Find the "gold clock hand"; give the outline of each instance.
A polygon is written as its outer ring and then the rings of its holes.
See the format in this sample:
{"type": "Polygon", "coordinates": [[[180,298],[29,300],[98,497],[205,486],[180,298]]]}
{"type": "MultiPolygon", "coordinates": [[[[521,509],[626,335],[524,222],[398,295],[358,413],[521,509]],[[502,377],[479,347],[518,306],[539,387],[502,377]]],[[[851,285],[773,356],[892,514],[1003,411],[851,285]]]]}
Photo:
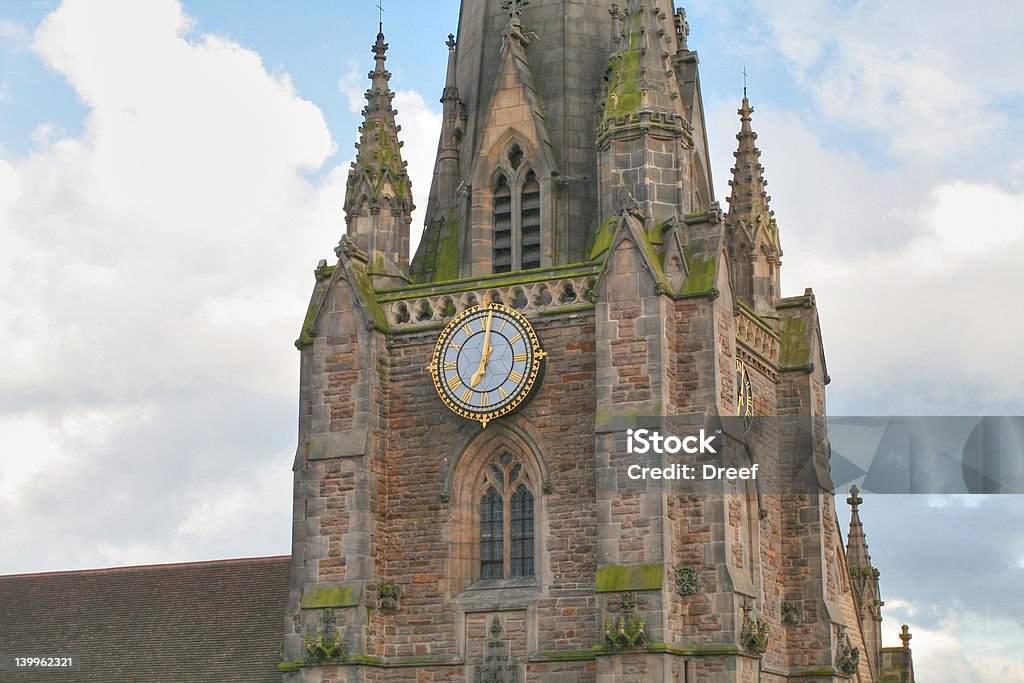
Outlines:
{"type": "Polygon", "coordinates": [[[486,322],[484,339],[480,364],[477,370],[471,378],[470,387],[475,387],[482,379],[486,371],[487,364],[492,350],[489,341],[491,330],[491,325],[493,317],[493,311],[490,311],[486,322]]]}

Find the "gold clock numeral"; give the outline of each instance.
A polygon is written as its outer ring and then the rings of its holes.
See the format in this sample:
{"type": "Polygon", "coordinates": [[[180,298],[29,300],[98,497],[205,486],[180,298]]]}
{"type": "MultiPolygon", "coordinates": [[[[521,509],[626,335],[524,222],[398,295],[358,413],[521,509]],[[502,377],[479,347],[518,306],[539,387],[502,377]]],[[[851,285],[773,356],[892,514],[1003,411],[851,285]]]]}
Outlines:
{"type": "Polygon", "coordinates": [[[471,388],[466,388],[460,398],[461,401],[468,403],[471,397],[473,392],[471,388]]]}
{"type": "Polygon", "coordinates": [[[514,382],[518,383],[523,379],[523,375],[515,371],[511,371],[509,376],[514,382]]]}
{"type": "Polygon", "coordinates": [[[498,390],[501,395],[502,399],[504,399],[508,397],[508,393],[501,387],[499,387],[498,390]]]}
{"type": "Polygon", "coordinates": [[[483,392],[481,396],[481,401],[480,405],[481,407],[485,407],[489,405],[489,397],[488,392],[483,392]]]}
{"type": "Polygon", "coordinates": [[[445,361],[443,367],[444,370],[455,370],[456,368],[456,362],[454,361],[445,361]]]}
{"type": "Polygon", "coordinates": [[[448,388],[453,390],[461,384],[461,377],[457,375],[454,375],[447,380],[447,384],[448,388]]]}
{"type": "Polygon", "coordinates": [[[463,326],[463,330],[466,334],[468,338],[469,337],[473,336],[474,332],[469,322],[463,326]]]}
{"type": "Polygon", "coordinates": [[[526,353],[523,353],[519,354],[514,354],[513,359],[513,361],[518,362],[523,361],[524,363],[527,359],[527,355],[526,353]]]}
{"type": "Polygon", "coordinates": [[[518,333],[515,337],[509,340],[509,345],[513,344],[522,339],[522,335],[518,333]]]}
{"type": "Polygon", "coordinates": [[[500,333],[503,331],[508,322],[508,319],[503,319],[500,327],[498,331],[500,333]]]}

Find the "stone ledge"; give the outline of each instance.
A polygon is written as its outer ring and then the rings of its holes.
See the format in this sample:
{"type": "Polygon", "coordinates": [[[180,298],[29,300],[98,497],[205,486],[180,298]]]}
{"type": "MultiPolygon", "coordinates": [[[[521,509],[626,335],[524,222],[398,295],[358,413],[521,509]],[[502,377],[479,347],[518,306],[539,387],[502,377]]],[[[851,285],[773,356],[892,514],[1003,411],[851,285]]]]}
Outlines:
{"type": "Polygon", "coordinates": [[[606,565],[598,568],[595,584],[595,593],[662,590],[664,582],[664,563],[652,563],[636,565],[606,565]]]}
{"type": "Polygon", "coordinates": [[[312,609],[338,607],[352,607],[360,605],[362,594],[362,580],[332,584],[317,584],[306,590],[300,601],[300,609],[312,609]]]}
{"type": "Polygon", "coordinates": [[[362,428],[340,432],[315,433],[310,435],[307,453],[307,460],[322,460],[349,457],[358,457],[366,454],[368,445],[368,428],[362,428]]]}

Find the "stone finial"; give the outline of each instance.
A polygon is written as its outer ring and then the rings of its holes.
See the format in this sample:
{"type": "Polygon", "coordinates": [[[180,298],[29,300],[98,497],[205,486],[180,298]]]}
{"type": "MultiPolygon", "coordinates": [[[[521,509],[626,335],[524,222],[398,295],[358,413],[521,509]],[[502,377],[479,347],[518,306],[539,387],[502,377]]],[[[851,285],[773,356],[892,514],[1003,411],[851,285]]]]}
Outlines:
{"type": "Polygon", "coordinates": [[[371,49],[376,58],[381,59],[386,59],[386,53],[389,47],[389,44],[385,42],[384,35],[382,31],[376,35],[376,40],[371,49]]]}
{"type": "Polygon", "coordinates": [[[908,625],[903,624],[901,629],[900,638],[903,644],[903,649],[908,651],[909,647],[909,643],[912,638],[908,625]]]}
{"type": "Polygon", "coordinates": [[[856,485],[852,485],[850,489],[850,495],[847,499],[847,502],[851,507],[854,513],[859,510],[859,506],[863,503],[863,498],[859,496],[859,490],[856,485]]]}
{"type": "Polygon", "coordinates": [[[454,34],[449,33],[446,45],[450,51],[454,51],[457,45],[454,34]]]}
{"type": "Polygon", "coordinates": [[[525,6],[529,4],[529,0],[502,0],[502,8],[507,11],[510,17],[517,17],[521,15],[525,6]]]}
{"type": "Polygon", "coordinates": [[[686,12],[684,8],[678,8],[675,17],[676,32],[680,50],[688,50],[687,40],[690,33],[690,27],[686,18],[686,12]]]}

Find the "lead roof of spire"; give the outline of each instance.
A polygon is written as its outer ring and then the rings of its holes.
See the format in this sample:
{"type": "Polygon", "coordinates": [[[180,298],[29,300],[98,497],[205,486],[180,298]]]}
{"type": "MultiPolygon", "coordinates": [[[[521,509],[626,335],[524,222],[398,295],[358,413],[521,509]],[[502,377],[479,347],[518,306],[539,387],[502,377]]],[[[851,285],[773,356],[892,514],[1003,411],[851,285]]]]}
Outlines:
{"type": "MultiPolygon", "coordinates": [[[[349,194],[352,195],[359,178],[365,178],[370,186],[369,197],[372,201],[377,200],[385,178],[390,178],[393,195],[411,202],[408,176],[400,151],[402,144],[398,138],[399,127],[395,118],[397,113],[392,106],[394,95],[389,84],[391,73],[385,69],[386,53],[389,47],[381,30],[371,48],[375,61],[375,69],[368,74],[371,84],[365,93],[367,105],[363,108],[364,122],[359,130],[359,140],[356,145],[357,155],[350,172],[349,185],[349,194]]],[[[356,196],[349,196],[346,202],[355,201],[356,196]]]]}
{"type": "Polygon", "coordinates": [[[671,57],[676,51],[674,17],[670,19],[655,0],[628,0],[623,7],[613,4],[610,10],[613,30],[619,33],[613,37],[612,53],[609,63],[607,90],[603,105],[603,117],[605,121],[631,115],[644,110],[668,112],[682,117],[682,109],[671,57]]]}

